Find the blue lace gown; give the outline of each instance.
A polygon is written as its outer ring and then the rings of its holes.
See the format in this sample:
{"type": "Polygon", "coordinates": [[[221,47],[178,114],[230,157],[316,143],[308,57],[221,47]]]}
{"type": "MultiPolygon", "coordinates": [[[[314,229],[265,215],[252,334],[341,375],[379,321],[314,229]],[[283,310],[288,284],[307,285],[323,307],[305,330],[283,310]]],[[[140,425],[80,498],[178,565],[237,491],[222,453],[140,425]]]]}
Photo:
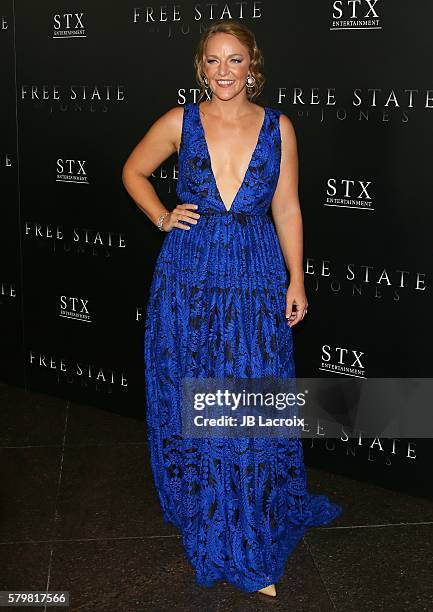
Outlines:
{"type": "Polygon", "coordinates": [[[224,580],[249,593],[281,579],[288,557],[304,534],[306,528],[331,523],[343,509],[324,496],[308,493],[302,443],[298,438],[222,438],[186,439],[181,435],[180,388],[182,377],[216,377],[255,378],[269,375],[286,378],[295,376],[292,331],[285,321],[285,303],[288,275],[274,225],[268,212],[279,176],[281,149],[278,110],[266,106],[263,124],[243,182],[228,211],[221,198],[214,176],[198,104],[186,103],[184,109],[177,189],[178,203],[197,203],[200,217],[190,230],[175,228],[165,235],[152,280],[145,324],[145,373],[147,406],[146,419],[152,471],[164,518],[180,531],[185,552],[194,569],[197,585],[212,586],[217,580],[224,580]]]}

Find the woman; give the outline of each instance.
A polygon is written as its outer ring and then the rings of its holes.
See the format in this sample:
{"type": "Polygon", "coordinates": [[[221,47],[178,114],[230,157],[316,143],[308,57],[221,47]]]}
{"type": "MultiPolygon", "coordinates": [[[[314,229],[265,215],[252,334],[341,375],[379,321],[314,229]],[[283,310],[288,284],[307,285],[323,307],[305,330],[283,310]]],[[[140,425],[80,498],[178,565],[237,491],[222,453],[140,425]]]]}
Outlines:
{"type": "Polygon", "coordinates": [[[308,494],[302,444],[299,438],[188,438],[182,435],[180,421],[180,385],[185,378],[258,378],[268,376],[295,377],[292,329],[307,313],[302,264],[302,221],[297,190],[297,153],[295,133],[290,119],[279,111],[251,102],[263,90],[262,55],[249,28],[232,20],[220,22],[203,33],[196,52],[195,66],[202,99],[206,90],[212,96],[209,100],[170,109],[154,123],[126,161],[122,179],[131,197],[155,225],[166,234],[155,268],[146,315],[145,360],[148,435],[152,469],[165,521],[174,524],[181,532],[186,553],[200,585],[211,586],[218,580],[227,580],[245,592],[258,591],[275,597],[275,584],[284,572],[285,562],[308,526],[330,523],[341,513],[341,507],[330,502],[326,496],[308,494]],[[175,151],[179,153],[178,204],[171,212],[164,207],[149,181],[150,174],[175,151]]]}

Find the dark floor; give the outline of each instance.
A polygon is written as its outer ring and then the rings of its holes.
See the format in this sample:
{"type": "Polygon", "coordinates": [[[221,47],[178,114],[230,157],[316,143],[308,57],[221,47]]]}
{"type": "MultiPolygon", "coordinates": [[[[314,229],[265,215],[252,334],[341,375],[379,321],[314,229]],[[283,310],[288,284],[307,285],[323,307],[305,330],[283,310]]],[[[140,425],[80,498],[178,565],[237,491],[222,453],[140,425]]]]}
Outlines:
{"type": "Polygon", "coordinates": [[[180,537],[175,529],[162,521],[150,470],[143,423],[56,398],[0,385],[0,443],[2,483],[0,526],[0,590],[70,590],[71,602],[69,610],[118,612],[145,611],[234,610],[238,611],[273,610],[323,612],[334,610],[355,612],[404,611],[433,611],[433,502],[383,489],[377,486],[309,469],[310,492],[327,492],[344,507],[344,514],[330,526],[310,529],[288,561],[285,576],[278,585],[278,598],[243,593],[224,583],[210,589],[195,586],[193,572],[183,553],[180,537]]]}

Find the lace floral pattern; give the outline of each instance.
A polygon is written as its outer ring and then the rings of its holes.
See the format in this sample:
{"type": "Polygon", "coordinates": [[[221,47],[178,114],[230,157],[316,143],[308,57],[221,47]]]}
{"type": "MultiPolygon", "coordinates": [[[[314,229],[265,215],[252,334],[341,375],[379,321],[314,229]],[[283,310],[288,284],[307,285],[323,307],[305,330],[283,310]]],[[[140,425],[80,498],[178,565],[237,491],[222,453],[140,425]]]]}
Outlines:
{"type": "Polygon", "coordinates": [[[186,439],[181,434],[180,394],[182,378],[254,378],[266,376],[295,377],[292,330],[285,322],[285,298],[288,282],[286,267],[269,209],[278,180],[281,154],[279,111],[266,107],[263,125],[247,173],[229,211],[222,201],[215,181],[197,104],[186,103],[184,112],[177,193],[180,202],[196,203],[201,217],[189,231],[175,228],[166,235],[156,264],[147,307],[144,344],[148,439],[152,469],[164,518],[180,530],[185,551],[194,569],[197,584],[210,586],[222,578],[248,593],[276,581],[282,576],[287,558],[308,527],[331,523],[343,510],[324,495],[313,495],[308,492],[301,440],[280,438],[220,438],[186,439]]]}

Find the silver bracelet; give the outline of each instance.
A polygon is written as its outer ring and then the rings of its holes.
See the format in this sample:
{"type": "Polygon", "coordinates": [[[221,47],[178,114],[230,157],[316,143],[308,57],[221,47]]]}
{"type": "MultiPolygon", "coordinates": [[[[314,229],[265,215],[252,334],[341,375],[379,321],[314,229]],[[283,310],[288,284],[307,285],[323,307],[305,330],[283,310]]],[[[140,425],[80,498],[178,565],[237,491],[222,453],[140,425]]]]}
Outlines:
{"type": "Polygon", "coordinates": [[[170,214],[168,210],[167,212],[162,215],[159,217],[156,225],[160,231],[165,231],[163,228],[163,222],[165,218],[168,214],[170,214]]]}

